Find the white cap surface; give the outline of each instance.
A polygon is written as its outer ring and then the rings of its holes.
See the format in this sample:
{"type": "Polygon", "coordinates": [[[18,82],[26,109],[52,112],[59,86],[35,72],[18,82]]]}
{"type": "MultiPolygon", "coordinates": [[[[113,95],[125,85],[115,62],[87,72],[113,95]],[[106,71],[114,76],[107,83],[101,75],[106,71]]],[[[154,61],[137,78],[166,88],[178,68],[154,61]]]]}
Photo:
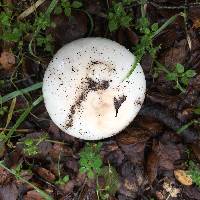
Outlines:
{"type": "Polygon", "coordinates": [[[43,83],[43,94],[46,107],[49,114],[54,123],[63,131],[77,138],[88,140],[96,140],[106,138],[116,134],[125,128],[134,118],[140,109],[145,97],[146,83],[143,71],[139,63],[129,78],[123,81],[135,60],[134,55],[124,47],[113,41],[102,38],[83,38],[72,42],[64,46],[58,51],[49,65],[45,73],[43,83]]]}

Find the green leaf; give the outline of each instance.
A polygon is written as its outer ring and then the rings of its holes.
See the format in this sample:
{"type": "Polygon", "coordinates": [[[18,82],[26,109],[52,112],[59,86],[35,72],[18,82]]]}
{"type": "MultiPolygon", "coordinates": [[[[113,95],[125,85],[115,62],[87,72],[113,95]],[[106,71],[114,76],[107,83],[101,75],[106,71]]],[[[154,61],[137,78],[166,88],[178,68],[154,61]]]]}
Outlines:
{"type": "Polygon", "coordinates": [[[176,71],[180,74],[182,74],[184,71],[184,66],[182,64],[178,63],[177,65],[176,63],[175,69],[176,67],[176,71]]]}
{"type": "Polygon", "coordinates": [[[63,178],[63,182],[66,183],[69,181],[69,175],[65,175],[63,178]]]}
{"type": "Polygon", "coordinates": [[[0,21],[3,26],[10,26],[10,21],[11,13],[9,12],[5,13],[7,12],[1,12],[0,15],[0,21]]]}
{"type": "Polygon", "coordinates": [[[88,174],[88,178],[93,179],[94,177],[94,173],[91,169],[89,172],[88,170],[87,176],[88,174]]]}
{"type": "Polygon", "coordinates": [[[200,115],[200,107],[198,107],[194,109],[194,113],[200,115]]]}
{"type": "Polygon", "coordinates": [[[69,7],[65,7],[64,10],[65,15],[68,17],[71,15],[71,8],[69,7]]]}
{"type": "Polygon", "coordinates": [[[186,87],[188,85],[190,80],[185,76],[181,77],[181,83],[183,83],[186,87]]]}
{"type": "Polygon", "coordinates": [[[61,5],[63,8],[70,7],[70,3],[69,0],[61,0],[61,5]]]}
{"type": "Polygon", "coordinates": [[[33,139],[29,138],[27,138],[24,142],[25,145],[30,146],[33,144],[33,139]]]}
{"type": "Polygon", "coordinates": [[[93,167],[96,168],[100,168],[102,165],[102,161],[100,157],[98,158],[95,160],[94,159],[93,167]]]}
{"type": "Polygon", "coordinates": [[[54,10],[54,12],[56,15],[60,15],[62,12],[62,8],[59,4],[54,10]]]}
{"type": "Polygon", "coordinates": [[[114,10],[117,15],[120,16],[125,14],[124,7],[123,9],[122,3],[117,3],[115,4],[114,5],[114,10]]]}
{"type": "Polygon", "coordinates": [[[123,27],[127,27],[125,28],[129,27],[132,20],[132,17],[128,16],[125,16],[120,19],[120,25],[123,27]]]}
{"type": "Polygon", "coordinates": [[[158,30],[158,23],[154,23],[153,25],[152,23],[151,30],[154,32],[158,30]]]}
{"type": "Polygon", "coordinates": [[[84,167],[82,167],[79,169],[80,173],[85,173],[86,172],[86,168],[84,167]]]}
{"type": "Polygon", "coordinates": [[[166,79],[172,81],[172,80],[176,80],[177,78],[177,74],[173,72],[171,72],[166,75],[166,79]]]}
{"type": "Polygon", "coordinates": [[[197,73],[196,74],[195,70],[187,70],[185,73],[185,75],[189,78],[190,78],[194,77],[197,73]]]}
{"type": "Polygon", "coordinates": [[[72,8],[76,8],[76,9],[81,7],[82,6],[82,2],[78,1],[73,1],[71,5],[72,8]]]}
{"type": "Polygon", "coordinates": [[[119,27],[119,25],[117,21],[113,20],[109,20],[108,27],[110,31],[111,32],[116,31],[119,27]]]}

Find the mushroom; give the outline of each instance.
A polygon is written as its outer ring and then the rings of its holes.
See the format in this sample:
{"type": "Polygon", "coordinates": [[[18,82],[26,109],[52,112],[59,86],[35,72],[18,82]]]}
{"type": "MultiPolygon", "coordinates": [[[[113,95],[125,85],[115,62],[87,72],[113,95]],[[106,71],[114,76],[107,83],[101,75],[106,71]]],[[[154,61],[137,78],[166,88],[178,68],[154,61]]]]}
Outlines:
{"type": "Polygon", "coordinates": [[[140,109],[145,97],[146,83],[143,71],[139,63],[129,78],[124,80],[135,60],[134,55],[122,45],[108,39],[95,38],[84,38],[76,40],[62,47],[56,54],[45,72],[43,84],[43,93],[45,105],[50,116],[54,123],[63,131],[77,138],[88,140],[97,140],[113,136],[129,125],[135,117],[140,109]]]}

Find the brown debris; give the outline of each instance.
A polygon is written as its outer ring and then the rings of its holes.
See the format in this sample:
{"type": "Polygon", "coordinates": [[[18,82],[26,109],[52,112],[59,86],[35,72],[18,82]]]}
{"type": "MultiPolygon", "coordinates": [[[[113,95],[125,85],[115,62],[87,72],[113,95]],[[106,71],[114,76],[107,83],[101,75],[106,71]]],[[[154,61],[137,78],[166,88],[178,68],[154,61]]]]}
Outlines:
{"type": "Polygon", "coordinates": [[[22,198],[24,198],[24,200],[44,200],[38,192],[34,190],[30,190],[32,191],[28,191],[26,195],[22,198]]]}
{"type": "Polygon", "coordinates": [[[44,179],[50,182],[53,182],[55,179],[55,175],[49,171],[49,170],[42,167],[38,167],[36,170],[36,173],[44,179]]]}
{"type": "Polygon", "coordinates": [[[190,176],[186,174],[188,173],[187,172],[183,170],[178,170],[178,169],[174,171],[174,174],[177,180],[183,185],[189,186],[192,185],[192,180],[190,176]]]}
{"type": "Polygon", "coordinates": [[[0,60],[0,64],[2,65],[3,69],[8,71],[12,69],[15,64],[16,61],[15,58],[14,54],[12,52],[4,51],[1,53],[0,60]]]}

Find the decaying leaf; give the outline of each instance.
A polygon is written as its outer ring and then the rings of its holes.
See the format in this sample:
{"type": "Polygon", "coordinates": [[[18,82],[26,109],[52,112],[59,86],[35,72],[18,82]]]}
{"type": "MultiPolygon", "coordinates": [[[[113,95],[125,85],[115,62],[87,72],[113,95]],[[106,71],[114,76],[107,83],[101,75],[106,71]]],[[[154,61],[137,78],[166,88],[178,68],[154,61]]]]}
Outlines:
{"type": "Polygon", "coordinates": [[[192,180],[190,176],[188,175],[187,175],[186,171],[182,170],[176,170],[175,169],[174,174],[176,178],[181,184],[189,186],[190,185],[192,185],[192,180]]]}
{"type": "Polygon", "coordinates": [[[197,29],[200,28],[200,19],[196,19],[193,24],[193,28],[197,29]]]}
{"type": "Polygon", "coordinates": [[[180,193],[180,189],[173,186],[171,182],[167,181],[166,180],[163,184],[163,187],[166,191],[167,192],[169,193],[171,197],[176,198],[179,193],[180,193]]]}
{"type": "Polygon", "coordinates": [[[43,200],[43,199],[40,194],[36,191],[34,190],[30,190],[32,191],[28,191],[26,195],[24,196],[24,200],[43,200]]]}
{"type": "Polygon", "coordinates": [[[14,54],[12,52],[4,51],[1,53],[0,60],[0,64],[2,65],[3,69],[7,70],[11,70],[13,66],[14,66],[16,61],[15,58],[14,54]]]}

